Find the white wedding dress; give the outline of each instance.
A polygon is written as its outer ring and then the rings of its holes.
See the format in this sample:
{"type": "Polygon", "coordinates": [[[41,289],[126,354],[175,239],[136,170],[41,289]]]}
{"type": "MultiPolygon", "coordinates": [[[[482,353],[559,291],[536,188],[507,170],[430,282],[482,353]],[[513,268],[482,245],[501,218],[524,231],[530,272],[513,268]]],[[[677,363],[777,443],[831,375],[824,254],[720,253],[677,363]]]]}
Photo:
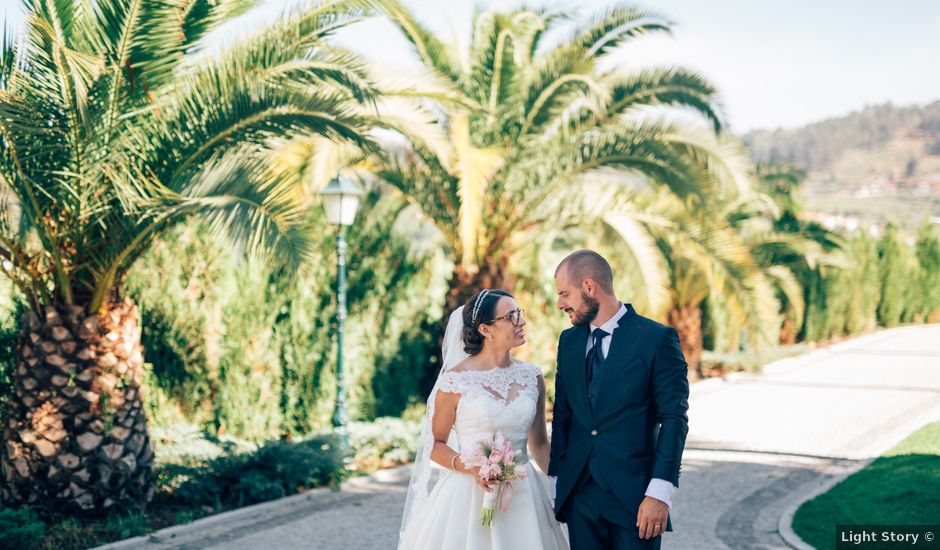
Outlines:
{"type": "Polygon", "coordinates": [[[549,480],[528,460],[527,441],[538,403],[538,378],[540,371],[536,366],[514,360],[509,366],[482,371],[447,371],[440,374],[437,390],[460,394],[455,423],[457,452],[468,453],[485,437],[500,431],[518,452],[517,463],[527,469],[528,477],[513,482],[513,492],[508,511],[497,510],[493,524],[487,527],[481,525],[479,517],[483,499],[483,490],[470,475],[442,469],[440,477],[401,534],[399,550],[518,550],[527,549],[565,550],[569,548],[565,527],[555,520],[549,493],[549,480]]]}

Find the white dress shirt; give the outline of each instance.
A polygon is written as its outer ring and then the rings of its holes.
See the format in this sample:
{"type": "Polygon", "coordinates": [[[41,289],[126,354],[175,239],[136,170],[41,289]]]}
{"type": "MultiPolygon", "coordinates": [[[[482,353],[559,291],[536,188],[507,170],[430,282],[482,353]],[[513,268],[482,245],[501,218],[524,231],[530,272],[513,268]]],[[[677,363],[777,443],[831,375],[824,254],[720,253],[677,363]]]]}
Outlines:
{"type": "MultiPolygon", "coordinates": [[[[619,321],[628,311],[625,305],[621,304],[619,311],[610,319],[602,325],[598,326],[591,323],[585,353],[585,358],[593,345],[593,338],[591,334],[597,327],[603,330],[608,334],[601,341],[603,356],[606,359],[611,343],[613,331],[619,326],[619,321]]],[[[671,501],[677,488],[669,481],[657,478],[652,478],[645,493],[646,496],[652,497],[665,503],[671,508],[671,501]]],[[[556,495],[556,485],[557,479],[552,475],[552,498],[554,499],[556,495]]]]}

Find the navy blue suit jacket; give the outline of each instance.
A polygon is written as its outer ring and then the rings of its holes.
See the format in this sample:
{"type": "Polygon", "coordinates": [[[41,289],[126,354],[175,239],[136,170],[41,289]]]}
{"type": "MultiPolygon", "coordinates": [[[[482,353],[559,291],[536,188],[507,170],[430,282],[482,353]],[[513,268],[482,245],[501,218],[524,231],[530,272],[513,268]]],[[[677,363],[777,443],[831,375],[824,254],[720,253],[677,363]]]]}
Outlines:
{"type": "Polygon", "coordinates": [[[601,386],[593,409],[589,403],[585,367],[585,353],[590,329],[588,325],[576,326],[563,331],[559,339],[549,475],[557,476],[555,511],[558,521],[566,522],[566,505],[584,468],[610,489],[632,514],[637,512],[651,478],[667,480],[678,486],[681,458],[688,430],[688,406],[689,388],[686,364],[675,329],[638,315],[630,304],[612,334],[608,353],[599,374],[601,386]]]}

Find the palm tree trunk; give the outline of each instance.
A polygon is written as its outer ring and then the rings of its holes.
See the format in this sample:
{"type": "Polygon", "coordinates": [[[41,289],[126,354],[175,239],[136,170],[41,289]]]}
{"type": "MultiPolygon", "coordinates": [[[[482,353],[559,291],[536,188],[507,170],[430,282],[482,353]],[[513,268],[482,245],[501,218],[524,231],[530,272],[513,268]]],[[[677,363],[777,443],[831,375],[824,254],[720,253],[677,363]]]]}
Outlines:
{"type": "Polygon", "coordinates": [[[701,359],[704,348],[702,330],[702,308],[696,304],[687,304],[680,307],[673,307],[668,314],[669,324],[675,328],[679,336],[681,348],[688,365],[689,378],[693,381],[699,380],[704,377],[702,369],[701,359]]]}
{"type": "Polygon", "coordinates": [[[509,260],[507,256],[502,256],[490,260],[474,269],[467,269],[458,263],[455,267],[450,282],[446,301],[444,327],[448,316],[454,310],[462,305],[476,292],[483,289],[499,289],[511,291],[515,283],[515,279],[509,271],[509,260]]]}
{"type": "Polygon", "coordinates": [[[47,307],[43,320],[32,311],[25,313],[18,342],[14,387],[3,432],[4,445],[0,452],[0,495],[7,503],[39,505],[52,510],[94,513],[120,506],[139,506],[149,501],[154,490],[153,455],[141,393],[143,358],[138,309],[132,300],[111,302],[107,313],[86,315],[83,307],[77,306],[68,311],[47,307]]]}
{"type": "Polygon", "coordinates": [[[795,344],[797,338],[798,332],[795,321],[789,316],[784,319],[780,332],[779,343],[782,345],[791,345],[795,344]]]}

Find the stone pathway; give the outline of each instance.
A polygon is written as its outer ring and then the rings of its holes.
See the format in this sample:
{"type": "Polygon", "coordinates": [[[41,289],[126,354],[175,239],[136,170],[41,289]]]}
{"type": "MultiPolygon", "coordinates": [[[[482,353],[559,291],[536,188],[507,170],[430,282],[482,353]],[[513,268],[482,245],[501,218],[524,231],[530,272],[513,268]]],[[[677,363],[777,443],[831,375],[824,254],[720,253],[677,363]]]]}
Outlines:
{"type": "Polygon", "coordinates": [[[695,385],[690,404],[690,432],[683,460],[683,472],[673,511],[674,532],[664,537],[663,549],[756,549],[789,548],[779,532],[780,517],[815,489],[861,467],[928,422],[940,419],[940,324],[887,330],[771,365],[760,375],[730,377],[724,381],[708,381],[695,385]]]}
{"type": "MultiPolygon", "coordinates": [[[[683,461],[683,471],[672,514],[675,531],[664,536],[663,549],[772,549],[789,547],[779,533],[780,518],[809,493],[868,462],[929,421],[940,419],[940,324],[888,330],[770,365],[762,375],[736,376],[694,384],[690,405],[690,432],[683,461]]],[[[394,548],[409,472],[407,466],[350,482],[339,493],[320,490],[241,510],[116,544],[108,548],[251,549],[312,548],[354,550],[385,550],[394,548]]]]}

